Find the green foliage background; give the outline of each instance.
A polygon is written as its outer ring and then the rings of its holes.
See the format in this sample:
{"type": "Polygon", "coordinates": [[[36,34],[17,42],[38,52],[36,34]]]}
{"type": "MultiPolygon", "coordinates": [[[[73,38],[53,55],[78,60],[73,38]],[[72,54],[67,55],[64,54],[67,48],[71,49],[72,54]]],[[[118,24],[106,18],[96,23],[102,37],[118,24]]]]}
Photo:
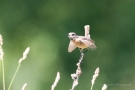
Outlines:
{"type": "MultiPolygon", "coordinates": [[[[109,86],[108,90],[135,90],[135,26],[135,0],[54,0],[4,0],[0,0],[0,34],[2,34],[4,41],[3,49],[4,49],[5,74],[6,76],[6,88],[7,88],[12,77],[18,64],[18,61],[22,56],[23,51],[29,46],[31,49],[29,54],[26,60],[22,62],[21,67],[14,82],[11,90],[20,90],[24,83],[29,83],[25,90],[50,90],[52,84],[53,84],[57,71],[61,72],[61,78],[55,90],[69,90],[72,85],[72,80],[70,75],[76,71],[76,64],[80,56],[79,50],[77,49],[71,53],[68,53],[67,51],[69,40],[66,34],[70,32],[75,32],[79,35],[84,35],[84,25],[90,24],[91,28],[91,38],[96,41],[97,50],[86,53],[83,62],[81,66],[83,72],[79,80],[79,85],[74,90],[90,90],[92,76],[96,68],[100,66],[100,73],[98,77],[94,86],[93,90],[101,90],[102,85],[105,83],[109,86]]],[[[0,90],[2,90],[2,76],[0,73],[0,90]]]]}

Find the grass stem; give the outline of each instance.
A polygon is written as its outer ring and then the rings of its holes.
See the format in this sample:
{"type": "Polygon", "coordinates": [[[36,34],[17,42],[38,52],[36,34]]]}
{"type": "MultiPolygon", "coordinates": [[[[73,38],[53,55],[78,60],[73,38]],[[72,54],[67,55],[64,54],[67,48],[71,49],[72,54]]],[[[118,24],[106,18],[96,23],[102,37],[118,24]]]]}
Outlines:
{"type": "Polygon", "coordinates": [[[4,61],[2,60],[1,59],[2,63],[2,72],[3,84],[3,90],[5,90],[5,80],[4,67],[4,61]]]}
{"type": "Polygon", "coordinates": [[[12,79],[8,88],[8,90],[10,90],[11,87],[16,75],[19,69],[21,64],[18,64],[18,66],[16,70],[12,79]]]}
{"type": "Polygon", "coordinates": [[[92,90],[93,86],[94,85],[92,85],[90,90],[92,90]]]}

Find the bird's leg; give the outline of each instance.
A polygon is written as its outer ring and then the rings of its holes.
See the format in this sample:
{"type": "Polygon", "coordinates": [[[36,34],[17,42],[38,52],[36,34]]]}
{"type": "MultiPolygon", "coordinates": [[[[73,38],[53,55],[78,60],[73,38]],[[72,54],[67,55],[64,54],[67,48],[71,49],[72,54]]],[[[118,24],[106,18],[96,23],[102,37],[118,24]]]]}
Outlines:
{"type": "Polygon", "coordinates": [[[84,53],[82,48],[79,48],[81,55],[82,56],[84,56],[84,53]]]}
{"type": "Polygon", "coordinates": [[[82,61],[84,56],[83,49],[81,48],[79,48],[81,55],[78,63],[77,66],[80,66],[80,64],[82,61]]]}
{"type": "Polygon", "coordinates": [[[85,52],[89,51],[89,48],[86,49],[88,50],[86,50],[82,53],[87,53],[85,52]]]}

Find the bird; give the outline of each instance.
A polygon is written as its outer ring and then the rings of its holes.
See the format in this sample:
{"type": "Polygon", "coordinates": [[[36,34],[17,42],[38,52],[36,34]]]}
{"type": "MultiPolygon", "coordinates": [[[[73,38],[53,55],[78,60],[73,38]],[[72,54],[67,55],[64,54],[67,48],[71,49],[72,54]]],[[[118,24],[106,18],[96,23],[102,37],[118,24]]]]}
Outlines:
{"type": "Polygon", "coordinates": [[[89,25],[85,25],[84,27],[85,31],[85,36],[80,36],[78,35],[74,32],[72,32],[68,33],[68,37],[70,40],[68,48],[68,52],[72,52],[77,46],[82,54],[83,53],[84,53],[88,51],[89,49],[94,50],[97,48],[95,44],[95,41],[90,38],[90,33],[89,35],[90,27],[89,25]],[[83,48],[84,50],[86,47],[87,50],[83,52],[83,48]]]}

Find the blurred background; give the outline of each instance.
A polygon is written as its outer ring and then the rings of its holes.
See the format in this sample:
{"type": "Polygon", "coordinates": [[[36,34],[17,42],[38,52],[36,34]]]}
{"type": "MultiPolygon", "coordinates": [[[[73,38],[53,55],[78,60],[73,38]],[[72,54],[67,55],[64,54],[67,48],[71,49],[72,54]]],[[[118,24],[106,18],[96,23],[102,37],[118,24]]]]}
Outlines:
{"type": "MultiPolygon", "coordinates": [[[[24,51],[29,45],[30,51],[26,60],[22,62],[19,71],[11,88],[11,90],[20,90],[24,83],[28,83],[26,90],[50,90],[56,76],[56,73],[59,71],[61,75],[61,78],[55,90],[68,90],[72,88],[72,83],[71,74],[76,72],[77,67],[76,64],[79,61],[80,53],[78,49],[74,50],[72,53],[68,53],[67,48],[68,48],[69,40],[66,34],[70,32],[75,32],[79,35],[84,35],[84,25],[90,25],[90,31],[91,37],[95,42],[97,49],[96,51],[90,51],[86,53],[81,65],[82,69],[82,74],[79,79],[79,85],[74,90],[90,90],[92,77],[96,68],[99,67],[100,69],[99,77],[96,80],[93,90],[101,90],[102,85],[105,83],[109,86],[107,90],[135,90],[135,26],[135,0],[68,0],[56,0],[58,1],[50,0],[15,0],[9,1],[0,0],[0,33],[3,37],[4,41],[3,47],[4,53],[6,88],[6,90],[16,69],[18,64],[18,60],[21,58],[24,51]]],[[[0,90],[2,90],[2,75],[0,72],[0,90]]]]}

